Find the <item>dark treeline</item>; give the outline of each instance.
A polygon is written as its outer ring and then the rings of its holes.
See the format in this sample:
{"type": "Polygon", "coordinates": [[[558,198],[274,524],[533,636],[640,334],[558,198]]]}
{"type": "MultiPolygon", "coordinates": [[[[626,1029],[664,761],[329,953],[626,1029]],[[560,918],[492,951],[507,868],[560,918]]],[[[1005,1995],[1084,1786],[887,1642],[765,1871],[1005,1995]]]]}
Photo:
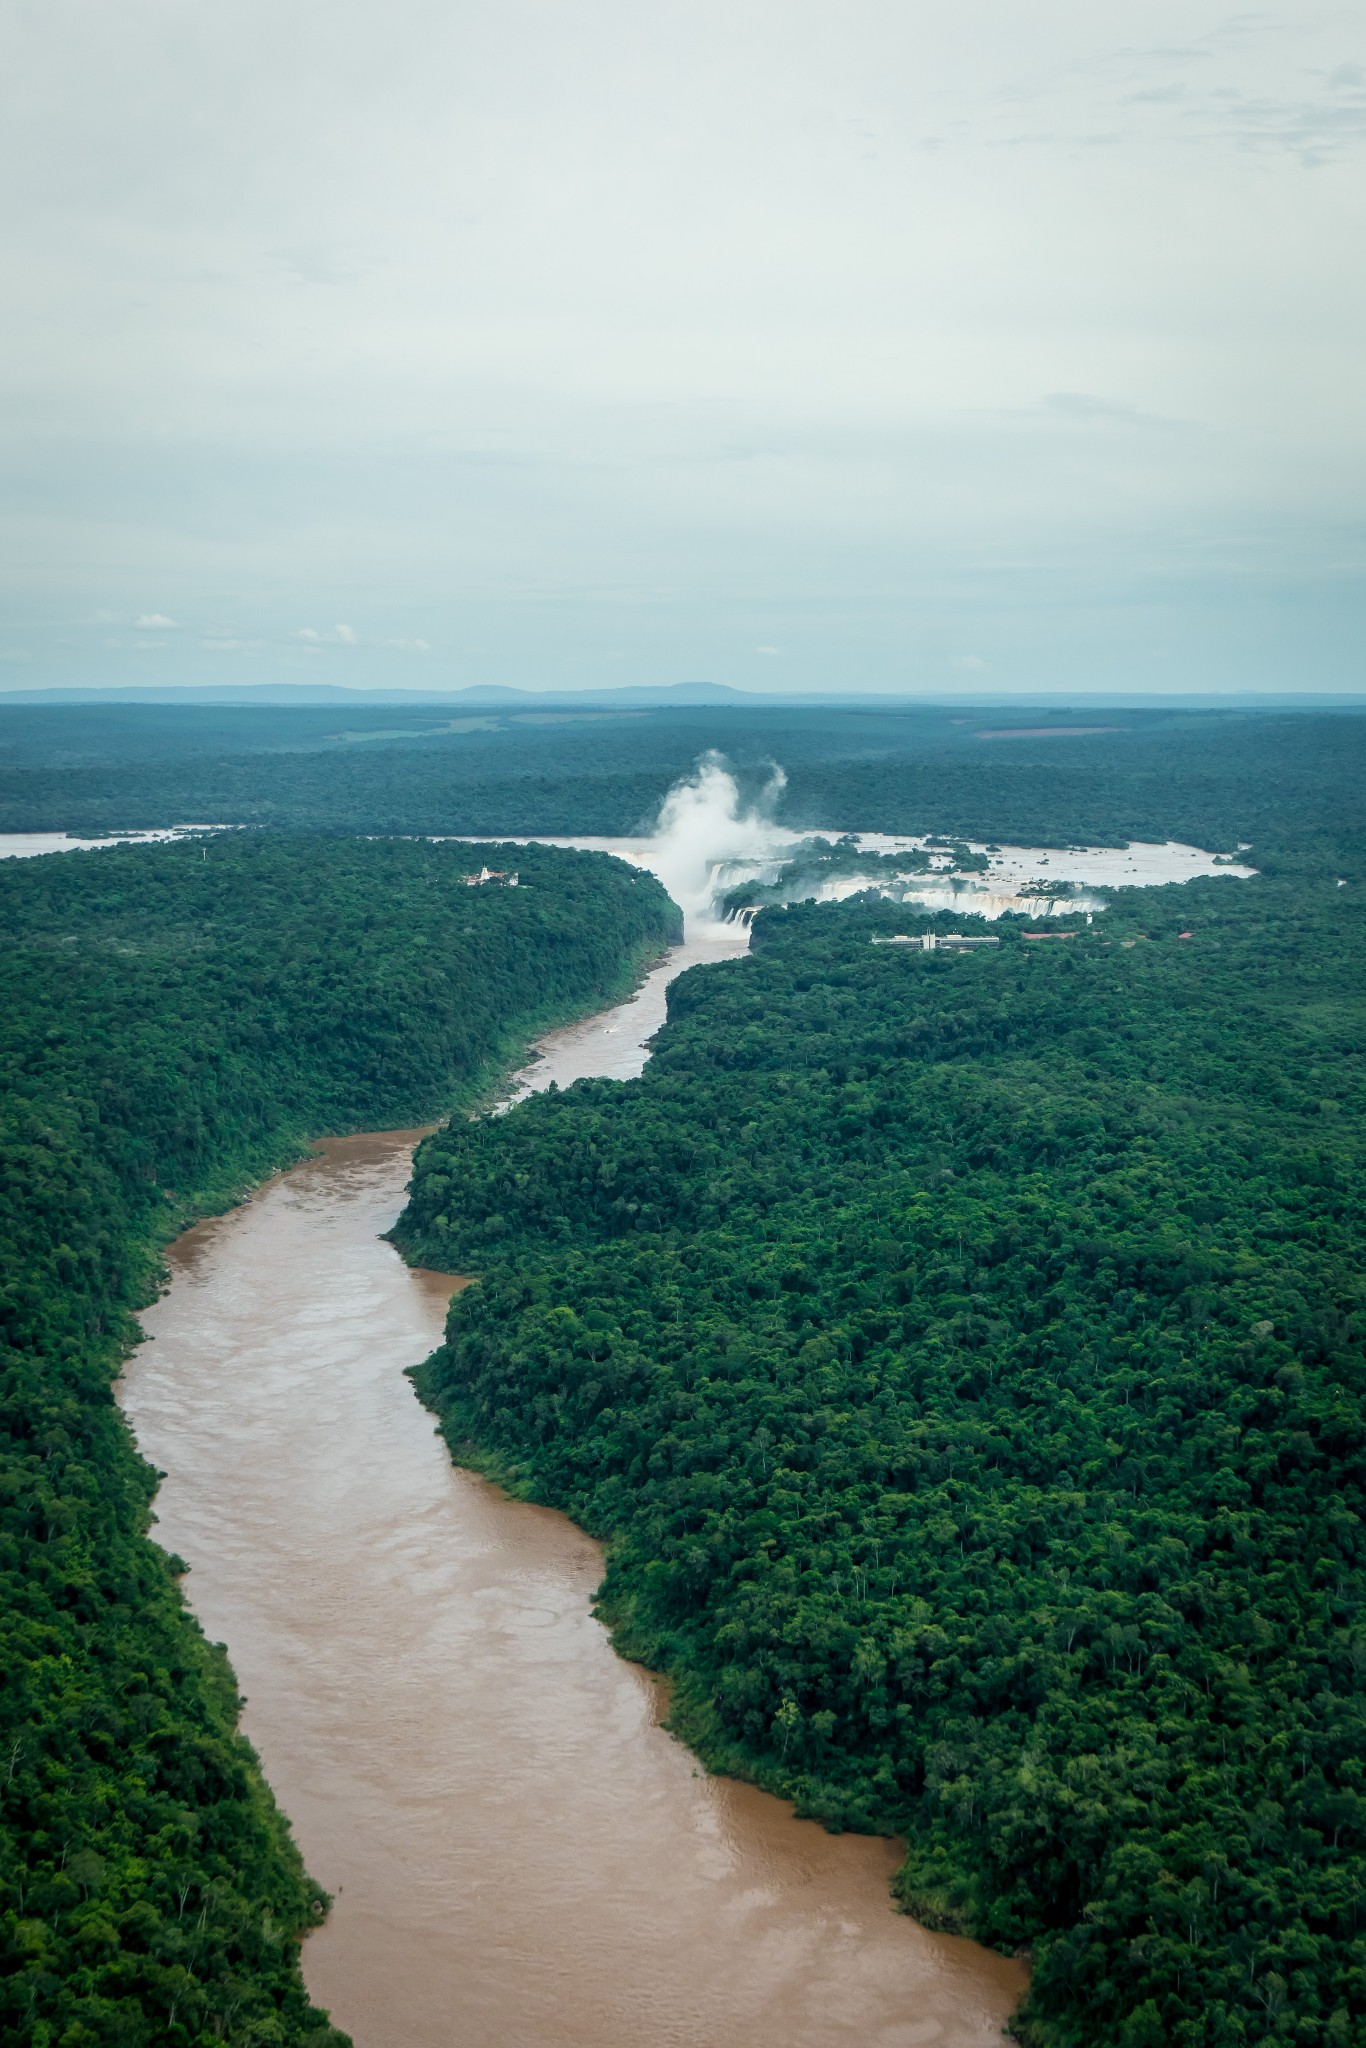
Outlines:
{"type": "MultiPolygon", "coordinates": [[[[315,706],[105,703],[15,704],[0,693],[0,761],[5,771],[54,776],[95,772],[90,789],[108,789],[110,764],[217,771],[222,763],[280,753],[379,758],[397,751],[399,768],[422,774],[421,761],[445,761],[445,773],[457,780],[497,780],[508,773],[673,771],[713,743],[756,766],[771,758],[774,735],[783,760],[822,759],[833,743],[842,756],[973,748],[978,730],[1017,725],[1033,728],[1091,723],[1125,732],[1217,729],[1248,714],[1244,711],[1128,710],[1101,716],[1035,709],[1009,712],[924,704],[800,705],[755,701],[716,705],[593,708],[567,693],[555,708],[475,707],[435,697],[423,706],[369,702],[315,706]]],[[[319,764],[303,762],[298,766],[310,775],[319,764]]]]}
{"type": "MultiPolygon", "coordinates": [[[[918,1915],[1035,1957],[1021,2033],[1048,2048],[1228,2048],[1247,2042],[1358,2043],[1366,2039],[1366,1712],[1362,1135],[1366,925],[1358,886],[1338,887],[1360,852],[1320,796],[1258,852],[1275,877],[1122,893],[1089,932],[1033,943],[1007,920],[999,950],[958,957],[871,946],[875,933],[916,927],[905,907],[822,906],[764,913],[752,958],[683,977],[654,1057],[638,1082],[584,1082],[493,1122],[457,1124],[424,1143],[401,1241],[432,1263],[478,1274],[420,1380],[459,1456],[566,1510],[609,1544],[603,1608],[623,1649],[673,1674],[676,1725],[713,1766],[752,1775],[831,1824],[906,1834],[902,1899],[918,1915]]],[[[1306,722],[1278,783],[1248,802],[1264,818],[1297,802],[1306,722]]],[[[1130,789],[1129,814],[1202,838],[1183,788],[1161,810],[1130,789]]],[[[950,821],[982,837],[1014,821],[980,808],[950,821]]]]}
{"type": "Polygon", "coordinates": [[[0,707],[0,831],[121,829],[192,822],[224,822],[330,832],[625,834],[648,828],[666,791],[708,747],[720,749],[754,791],[777,760],[789,775],[780,813],[785,823],[821,830],[930,831],[1051,843],[1179,836],[1221,851],[1248,839],[1307,850],[1304,837],[1325,814],[1366,828],[1366,717],[1356,713],[1144,712],[1062,714],[941,707],[663,710],[644,714],[468,716],[461,731],[405,738],[404,721],[439,720],[440,712],[73,706],[65,709],[0,707]],[[981,739],[982,731],[1095,722],[1119,728],[1080,736],[981,739]],[[347,741],[341,733],[366,721],[381,737],[347,741]]]}
{"type": "Polygon", "coordinates": [[[830,817],[842,828],[902,832],[931,830],[948,836],[1054,846],[1176,839],[1221,852],[1252,845],[1252,858],[1267,875],[1366,875],[1366,714],[1269,715],[1068,740],[986,742],[978,752],[948,752],[913,760],[830,761],[796,770],[790,778],[785,815],[799,825],[830,817]]]}
{"type": "Polygon", "coordinates": [[[0,1589],[0,2036],[40,2048],[342,2041],[304,1998],[298,1941],[323,1908],[236,1725],[238,1702],[229,1666],[188,1617],[168,1558],[147,1539],[154,1474],[137,1455],[112,1399],[111,1380],[136,1333],[131,1312],[155,1293],[159,1248],[172,1230],[291,1154],[310,1133],[416,1122],[468,1097],[533,1028],[611,997],[636,962],[672,936],[678,916],[655,882],[603,857],[504,848],[523,873],[519,889],[464,889],[459,875],[493,850],[447,845],[238,837],[0,863],[0,1016],[4,1085],[0,1108],[0,1589]]]}

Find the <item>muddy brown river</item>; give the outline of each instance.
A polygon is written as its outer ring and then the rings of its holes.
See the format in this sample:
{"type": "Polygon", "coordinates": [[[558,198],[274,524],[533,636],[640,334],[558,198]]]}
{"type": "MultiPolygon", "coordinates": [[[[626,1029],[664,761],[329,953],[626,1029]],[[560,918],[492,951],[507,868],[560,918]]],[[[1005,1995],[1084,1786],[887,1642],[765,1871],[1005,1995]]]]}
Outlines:
{"type": "MultiPolygon", "coordinates": [[[[168,1473],[158,1497],[159,1539],[190,1561],[189,1595],[209,1637],[226,1642],[248,1703],[243,1720],[313,1874],[336,1895],[333,1913],[303,1954],[309,1991],[364,2048],[983,2048],[996,2043],[1025,1983],[1021,1966],[964,1941],[928,1933],[889,1907],[893,1843],[827,1833],[751,1787],[712,1778],[659,1725],[656,1685],[614,1654],[589,1605],[602,1570],[599,1548],[561,1515],[513,1501],[451,1462],[402,1372],[440,1341],[450,1279],[409,1270],[380,1236],[401,1209],[414,1132],[335,1140],[228,1216],[194,1228],[172,1249],[170,1291],[143,1319],[152,1338],[129,1364],[121,1396],[145,1454],[168,1473]]],[[[581,1026],[561,1044],[566,1064],[584,1065],[581,1026]]]]}

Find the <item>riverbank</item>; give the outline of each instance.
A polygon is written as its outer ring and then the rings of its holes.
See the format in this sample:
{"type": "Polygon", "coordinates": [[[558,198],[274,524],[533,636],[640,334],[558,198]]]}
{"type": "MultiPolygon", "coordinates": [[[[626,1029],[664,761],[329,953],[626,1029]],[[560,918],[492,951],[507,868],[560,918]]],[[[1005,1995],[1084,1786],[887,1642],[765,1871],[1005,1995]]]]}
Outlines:
{"type": "Polygon", "coordinates": [[[453,2034],[472,2048],[636,2048],[644,2038],[700,2048],[833,2048],[831,2044],[995,2048],[1024,1980],[1019,1967],[965,1942],[925,1933],[890,1906],[896,1845],[870,1837],[832,1836],[751,1787],[707,1776],[658,1725],[658,1692],[646,1673],[616,1657],[590,1606],[603,1569],[601,1550],[560,1514],[512,1500],[451,1462],[401,1371],[439,1343],[450,1280],[407,1268],[381,1237],[402,1204],[413,1132],[331,1140],[236,1211],[191,1230],[171,1252],[172,1290],[144,1318],[153,1337],[126,1373],[122,1398],[144,1448],[164,1469],[157,1536],[192,1562],[188,1593],[209,1634],[226,1640],[247,1702],[242,1721],[311,1869],[334,1896],[331,1917],[304,1948],[306,1984],[362,2048],[447,2048],[453,2034]]]}
{"type": "Polygon", "coordinates": [[[459,886],[462,851],[440,845],[231,835],[200,845],[125,846],[67,858],[0,861],[0,950],[6,1042],[0,1124],[0,1258],[7,1278],[0,1322],[0,1669],[0,1737],[8,1764],[0,1790],[0,2032],[18,2044],[117,2036],[131,2048],[183,2048],[210,2035],[261,2031],[295,2048],[327,2039],[325,2014],[306,2004],[296,1945],[324,1908],[237,1725],[237,1685],[222,1650],[206,1642],[182,1598],[179,1562],[147,1539],[156,1477],[115,1409],[111,1384],[136,1337],[131,1312],[156,1292],[159,1251],[176,1220],[225,1202],[313,1131],[409,1121],[442,1109],[505,1047],[513,1023],[600,1001],[620,985],[624,960],[667,942],[677,917],[661,890],[611,863],[575,861],[537,849],[526,862],[534,887],[472,893],[459,886]]]}
{"type": "MultiPolygon", "coordinates": [[[[916,1927],[891,1909],[894,1843],[827,1833],[748,1785],[707,1777],[658,1725],[659,1690],[647,1674],[616,1657],[591,1610],[603,1556],[574,1525],[452,1468],[401,1373],[440,1342],[451,1280],[406,1267],[381,1239],[401,1207],[414,1131],[331,1140],[234,1211],[190,1229],[171,1250],[172,1291],[143,1318],[155,1341],[130,1362],[120,1393],[143,1447],[167,1473],[157,1500],[158,1538],[191,1561],[190,1599],[209,1634],[227,1643],[246,1700],[243,1723],[310,1867],[334,1897],[329,1920],[303,1952],[308,1991],[366,2048],[447,2048],[454,2013],[466,2041],[634,2047],[645,2033],[697,2047],[878,2042],[993,2048],[1024,1983],[1018,1965],[916,1927]]],[[[685,966],[742,953],[748,934],[716,930],[673,951],[624,1002],[547,1035],[518,1087],[565,1086],[582,1072],[638,1072],[663,1012],[666,983],[685,966]]]]}
{"type": "Polygon", "coordinates": [[[1295,1967],[1306,2013],[1346,2040],[1356,2022],[1349,1900],[1362,1855],[1348,1820],[1360,1675],[1338,1651],[1359,1618],[1359,1331],[1352,1313],[1362,1234],[1361,918],[1350,885],[1335,877],[1122,891],[1097,926],[1053,947],[1004,931],[999,947],[960,956],[877,947],[902,914],[880,903],[769,912],[757,959],[679,989],[669,1030],[639,1082],[543,1098],[495,1127],[450,1127],[424,1147],[401,1235],[420,1255],[479,1275],[421,1378],[458,1451],[470,1437],[525,1496],[560,1507],[609,1546],[601,1607],[623,1647],[678,1682],[677,1721],[711,1763],[744,1769],[833,1825],[907,1832],[906,1901],[1035,1961],[1021,2031],[1036,2043],[1250,2039],[1295,1967]],[[1312,1773],[1285,1753],[1285,1727],[1301,1728],[1312,1773]]]}

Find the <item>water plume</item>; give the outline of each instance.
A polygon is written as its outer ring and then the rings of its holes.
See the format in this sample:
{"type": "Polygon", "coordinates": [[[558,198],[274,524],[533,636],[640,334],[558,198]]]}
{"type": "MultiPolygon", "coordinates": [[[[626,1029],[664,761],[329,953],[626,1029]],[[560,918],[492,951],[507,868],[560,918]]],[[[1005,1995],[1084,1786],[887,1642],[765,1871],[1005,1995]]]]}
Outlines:
{"type": "Polygon", "coordinates": [[[663,800],[654,832],[644,852],[645,862],[685,913],[691,937],[703,936],[706,928],[718,926],[717,899],[739,883],[773,873],[801,835],[775,823],[773,812],[788,778],[775,764],[764,787],[750,804],[745,802],[736,778],[722,755],[713,750],[701,756],[692,774],[676,783],[663,800]]]}

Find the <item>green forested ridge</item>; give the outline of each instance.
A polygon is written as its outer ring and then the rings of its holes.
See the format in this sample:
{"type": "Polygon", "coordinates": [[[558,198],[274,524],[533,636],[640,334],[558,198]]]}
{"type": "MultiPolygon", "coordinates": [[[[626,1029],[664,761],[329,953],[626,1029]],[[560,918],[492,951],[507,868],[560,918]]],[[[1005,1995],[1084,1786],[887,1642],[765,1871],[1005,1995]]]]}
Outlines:
{"type": "Polygon", "coordinates": [[[750,791],[759,789],[777,760],[789,776],[779,812],[784,823],[818,829],[948,833],[1054,843],[1179,836],[1217,850],[1247,839],[1297,845],[1325,817],[1361,826],[1366,772],[1366,716],[1359,712],[1133,711],[1080,714],[1080,722],[1117,727],[1080,736],[982,739],[979,732],[1078,723],[1077,714],[948,706],[670,709],[610,717],[491,715],[462,732],[348,745],[339,734],[356,722],[431,723],[433,711],[120,706],[0,707],[0,831],[121,828],[218,821],[324,832],[623,834],[648,828],[668,787],[708,748],[720,748],[750,791]]]}
{"type": "Polygon", "coordinates": [[[146,1538],[153,1482],[112,1402],[111,1379],[135,1334],[130,1312],[154,1290],[158,1247],[177,1224],[288,1155],[308,1133],[415,1121],[457,1101],[530,1028],[615,993],[631,963],[672,935],[677,915],[656,884],[603,857],[515,849],[525,887],[466,891],[457,878],[489,850],[449,845],[238,837],[0,863],[0,1169],[0,1392],[0,1899],[0,2036],[38,2048],[341,2041],[303,1997],[297,1940],[322,1907],[236,1726],[237,1701],[229,1668],[188,1617],[166,1557],[146,1538]]]}
{"type": "MultiPolygon", "coordinates": [[[[955,957],[871,946],[875,932],[916,927],[904,907],[822,906],[764,913],[750,959],[685,975],[646,1073],[633,1083],[588,1082],[425,1141],[400,1237],[424,1259],[476,1274],[421,1382],[456,1448],[608,1539],[603,1605],[623,1648],[675,1676],[677,1725],[713,1765],[752,1774],[832,1823],[907,1834],[903,1899],[919,1915],[1035,1957],[1021,2032],[1050,2048],[1366,2040],[1363,1397],[1363,937],[1360,841],[1320,803],[1255,852],[1275,877],[1121,893],[1088,933],[1033,945],[1007,920],[998,952],[955,957]]],[[[1264,819],[1290,800],[1275,785],[1258,798],[1264,819]]]]}

